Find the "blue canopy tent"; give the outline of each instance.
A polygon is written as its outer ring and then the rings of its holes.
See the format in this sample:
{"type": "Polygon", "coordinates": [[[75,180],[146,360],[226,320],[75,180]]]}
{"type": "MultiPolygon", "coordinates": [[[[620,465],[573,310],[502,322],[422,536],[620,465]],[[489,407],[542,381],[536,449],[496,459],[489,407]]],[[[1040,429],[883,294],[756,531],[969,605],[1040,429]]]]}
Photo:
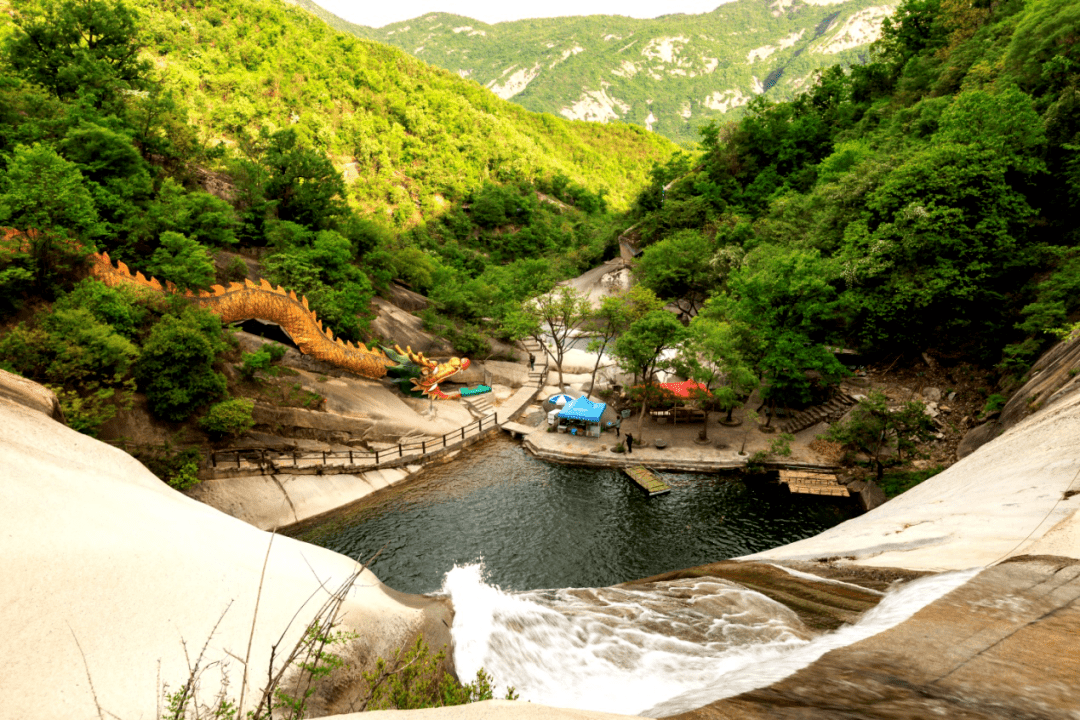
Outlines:
{"type": "Polygon", "coordinates": [[[600,422],[601,417],[606,407],[606,403],[591,402],[584,395],[570,402],[559,412],[558,417],[565,420],[575,421],[584,425],[586,435],[599,438],[601,429],[600,422]]]}

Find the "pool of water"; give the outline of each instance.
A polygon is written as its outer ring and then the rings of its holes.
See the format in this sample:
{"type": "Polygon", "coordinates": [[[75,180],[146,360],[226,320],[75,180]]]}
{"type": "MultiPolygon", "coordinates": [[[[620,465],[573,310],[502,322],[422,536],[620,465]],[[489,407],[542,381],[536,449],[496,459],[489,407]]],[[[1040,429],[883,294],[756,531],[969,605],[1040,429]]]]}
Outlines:
{"type": "Polygon", "coordinates": [[[507,590],[525,591],[546,588],[601,587],[758,551],[814,535],[854,515],[856,507],[817,497],[793,496],[782,486],[732,473],[710,475],[662,473],[673,492],[650,499],[619,470],[582,468],[545,463],[526,454],[517,442],[497,436],[471,448],[453,463],[427,470],[400,486],[383,490],[327,520],[291,534],[363,561],[383,550],[370,568],[389,586],[410,594],[438,591],[448,570],[483,560],[487,582],[507,590]]]}

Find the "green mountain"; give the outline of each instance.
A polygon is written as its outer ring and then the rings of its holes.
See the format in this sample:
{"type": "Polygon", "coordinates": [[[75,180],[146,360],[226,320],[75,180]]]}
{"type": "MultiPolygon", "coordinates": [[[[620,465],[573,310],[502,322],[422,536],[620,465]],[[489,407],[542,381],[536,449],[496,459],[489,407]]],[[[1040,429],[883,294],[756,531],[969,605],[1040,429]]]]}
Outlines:
{"type": "Polygon", "coordinates": [[[488,181],[528,180],[559,174],[570,176],[592,192],[605,191],[613,208],[622,208],[647,179],[650,163],[672,152],[671,144],[627,126],[603,129],[524,111],[519,106],[499,99],[454,74],[430,66],[394,48],[339,33],[302,10],[282,3],[240,0],[188,3],[165,0],[134,0],[142,16],[142,42],[165,87],[184,99],[190,119],[210,138],[237,145],[260,128],[293,128],[302,142],[324,150],[344,173],[350,198],[369,212],[385,213],[399,225],[434,215],[488,181]]]}
{"type": "Polygon", "coordinates": [[[620,121],[641,126],[680,142],[698,140],[697,129],[714,118],[739,118],[750,99],[763,94],[774,100],[790,99],[813,83],[816,70],[836,64],[849,65],[866,61],[867,45],[880,35],[881,22],[895,10],[896,0],[738,0],[701,15],[674,14],[644,21],[615,15],[525,20],[488,25],[462,16],[435,13],[376,29],[350,24],[315,6],[311,0],[297,2],[335,26],[366,38],[394,45],[425,61],[471,79],[526,108],[574,119],[605,122],[620,121]]]}

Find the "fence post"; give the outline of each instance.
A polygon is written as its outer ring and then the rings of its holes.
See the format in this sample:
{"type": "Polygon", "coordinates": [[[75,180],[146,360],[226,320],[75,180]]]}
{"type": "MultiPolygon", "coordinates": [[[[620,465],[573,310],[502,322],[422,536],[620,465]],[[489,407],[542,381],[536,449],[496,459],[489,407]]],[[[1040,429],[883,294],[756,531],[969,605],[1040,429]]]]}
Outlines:
{"type": "Polygon", "coordinates": [[[238,470],[241,466],[240,453],[240,451],[236,451],[236,463],[238,470]]]}
{"type": "Polygon", "coordinates": [[[494,421],[497,426],[498,423],[497,410],[494,414],[494,421]]]}
{"type": "Polygon", "coordinates": [[[297,453],[294,449],[292,452],[292,456],[294,468],[298,466],[298,462],[297,453]]]}
{"type": "Polygon", "coordinates": [[[216,468],[217,467],[216,458],[216,451],[211,451],[211,461],[212,467],[216,468]]]}
{"type": "Polygon", "coordinates": [[[353,452],[351,449],[349,452],[349,462],[350,466],[354,464],[353,452]]]}
{"type": "Polygon", "coordinates": [[[479,420],[478,434],[482,433],[483,427],[483,418],[482,416],[479,420]]]}
{"type": "Polygon", "coordinates": [[[375,465],[377,466],[379,463],[379,452],[378,448],[375,452],[375,465]]]}
{"type": "Polygon", "coordinates": [[[403,448],[402,444],[399,443],[399,458],[402,457],[403,457],[403,448]]]}
{"type": "Polygon", "coordinates": [[[443,438],[443,444],[445,449],[447,446],[447,434],[444,434],[442,440],[443,438]]]}
{"type": "Polygon", "coordinates": [[[465,440],[466,432],[466,428],[464,425],[461,429],[461,438],[463,442],[465,440]]]}
{"type": "Polygon", "coordinates": [[[423,441],[422,442],[422,455],[426,455],[426,440],[425,440],[423,441]]]}

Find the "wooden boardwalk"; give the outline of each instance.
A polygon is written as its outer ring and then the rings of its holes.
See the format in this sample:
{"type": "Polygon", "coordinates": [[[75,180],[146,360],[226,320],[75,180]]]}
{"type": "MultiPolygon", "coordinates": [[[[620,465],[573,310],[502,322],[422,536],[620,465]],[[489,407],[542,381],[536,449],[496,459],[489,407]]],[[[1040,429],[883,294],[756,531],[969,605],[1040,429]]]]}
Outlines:
{"type": "Polygon", "coordinates": [[[836,475],[830,473],[814,472],[799,470],[780,470],[780,482],[787,485],[792,493],[832,496],[839,497],[849,497],[850,493],[847,487],[839,483],[836,475]]]}
{"type": "Polygon", "coordinates": [[[651,497],[670,492],[671,488],[661,480],[655,472],[644,466],[638,465],[623,468],[627,475],[651,497]]]}

